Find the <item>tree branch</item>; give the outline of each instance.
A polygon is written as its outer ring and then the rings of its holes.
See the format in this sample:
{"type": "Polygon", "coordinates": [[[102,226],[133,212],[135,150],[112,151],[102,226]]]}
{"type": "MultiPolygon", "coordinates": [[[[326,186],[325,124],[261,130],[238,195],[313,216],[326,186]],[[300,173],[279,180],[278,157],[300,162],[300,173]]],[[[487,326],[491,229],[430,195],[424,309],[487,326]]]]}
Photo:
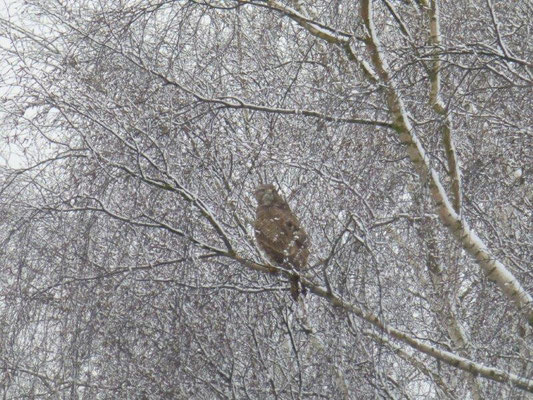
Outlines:
{"type": "Polygon", "coordinates": [[[363,0],[361,4],[361,15],[368,32],[366,40],[368,50],[376,70],[387,89],[387,98],[389,109],[394,121],[394,125],[402,143],[406,145],[408,155],[422,177],[428,179],[433,199],[436,203],[441,221],[450,231],[467,253],[471,255],[485,272],[488,278],[494,281],[506,296],[516,304],[518,309],[526,314],[528,322],[533,326],[533,298],[521,285],[511,272],[491,253],[485,244],[476,233],[472,231],[465,220],[455,210],[446,194],[437,172],[431,167],[429,159],[411,124],[402,99],[394,86],[387,63],[383,56],[373,23],[372,8],[369,0],[363,0]]]}
{"type": "Polygon", "coordinates": [[[434,111],[445,119],[442,127],[443,143],[447,158],[448,168],[448,172],[451,178],[451,186],[454,209],[457,214],[461,215],[462,199],[461,181],[460,176],[459,165],[457,154],[452,135],[453,126],[451,114],[447,110],[441,96],[441,61],[438,53],[441,43],[441,39],[439,15],[438,4],[437,0],[431,0],[431,6],[429,10],[430,18],[430,42],[434,47],[433,64],[429,74],[431,83],[430,96],[430,103],[434,111]]]}

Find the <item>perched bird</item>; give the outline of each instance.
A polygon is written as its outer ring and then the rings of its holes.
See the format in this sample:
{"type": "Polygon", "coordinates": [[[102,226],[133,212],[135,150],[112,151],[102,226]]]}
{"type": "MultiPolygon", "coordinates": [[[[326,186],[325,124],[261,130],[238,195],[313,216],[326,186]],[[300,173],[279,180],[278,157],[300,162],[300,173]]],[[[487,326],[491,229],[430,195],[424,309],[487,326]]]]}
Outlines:
{"type": "MultiPolygon", "coordinates": [[[[273,184],[259,185],[254,193],[257,201],[256,217],[254,225],[256,241],[260,248],[265,252],[269,259],[283,267],[300,271],[306,268],[310,245],[308,236],[302,227],[298,219],[291,210],[288,204],[278,193],[273,184]]],[[[300,292],[305,293],[305,288],[300,285],[298,277],[292,277],[291,282],[291,295],[296,302],[300,292]]]]}

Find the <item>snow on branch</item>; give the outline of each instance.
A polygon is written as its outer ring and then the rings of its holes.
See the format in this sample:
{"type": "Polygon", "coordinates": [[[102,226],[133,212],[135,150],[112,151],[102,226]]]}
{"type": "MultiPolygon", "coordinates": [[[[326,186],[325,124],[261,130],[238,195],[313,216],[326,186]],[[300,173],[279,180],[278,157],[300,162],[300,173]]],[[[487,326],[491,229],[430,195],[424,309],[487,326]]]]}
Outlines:
{"type": "Polygon", "coordinates": [[[299,273],[270,265],[263,265],[243,258],[237,254],[227,253],[224,255],[249,268],[262,273],[277,274],[283,275],[290,279],[295,273],[308,290],[316,295],[325,299],[335,307],[341,308],[348,313],[363,319],[391,337],[417,350],[449,365],[475,375],[501,383],[508,383],[519,388],[533,393],[533,380],[495,368],[486,366],[482,364],[460,356],[448,351],[440,349],[408,334],[388,325],[378,316],[370,312],[364,310],[358,306],[343,299],[335,293],[333,293],[330,287],[325,288],[317,284],[306,276],[299,273]]]}
{"type": "Polygon", "coordinates": [[[387,325],[380,317],[364,310],[359,307],[344,300],[332,292],[313,283],[304,277],[302,277],[302,283],[313,293],[328,300],[331,304],[357,316],[367,321],[390,336],[400,341],[421,352],[429,355],[449,365],[467,372],[498,382],[511,384],[519,388],[533,393],[533,380],[529,379],[495,368],[486,366],[482,364],[460,356],[445,350],[442,350],[406,333],[387,325]]]}
{"type": "Polygon", "coordinates": [[[378,77],[367,62],[361,59],[353,49],[349,41],[353,38],[353,35],[333,29],[310,18],[302,14],[302,13],[275,0],[268,0],[268,4],[269,8],[273,9],[292,19],[314,36],[336,45],[343,49],[349,59],[357,63],[367,78],[373,82],[378,82],[378,77]]]}
{"type": "MultiPolygon", "coordinates": [[[[373,22],[372,8],[369,0],[363,0],[361,4],[361,15],[367,30],[366,42],[372,61],[381,80],[387,88],[388,92],[387,99],[394,122],[394,126],[400,137],[401,142],[407,146],[407,153],[421,175],[429,179],[432,197],[438,208],[439,215],[442,222],[462,246],[464,250],[472,256],[484,271],[489,279],[494,281],[503,293],[516,304],[518,309],[526,314],[529,324],[533,326],[533,298],[521,285],[511,272],[490,252],[485,244],[477,234],[471,230],[467,223],[455,209],[448,197],[441,183],[439,175],[431,166],[428,157],[411,124],[403,102],[391,79],[388,66],[381,50],[380,45],[373,22]]],[[[438,81],[434,81],[434,84],[438,90],[438,81]]]]}
{"type": "Polygon", "coordinates": [[[434,48],[432,60],[432,66],[429,75],[431,84],[430,95],[430,103],[434,111],[444,118],[444,124],[442,128],[443,140],[448,165],[448,169],[451,180],[451,185],[454,210],[461,215],[462,199],[461,181],[460,177],[459,164],[452,134],[453,130],[452,116],[448,112],[444,103],[441,97],[441,61],[439,51],[441,40],[439,13],[438,4],[436,0],[432,0],[429,10],[430,18],[430,42],[434,48]]]}

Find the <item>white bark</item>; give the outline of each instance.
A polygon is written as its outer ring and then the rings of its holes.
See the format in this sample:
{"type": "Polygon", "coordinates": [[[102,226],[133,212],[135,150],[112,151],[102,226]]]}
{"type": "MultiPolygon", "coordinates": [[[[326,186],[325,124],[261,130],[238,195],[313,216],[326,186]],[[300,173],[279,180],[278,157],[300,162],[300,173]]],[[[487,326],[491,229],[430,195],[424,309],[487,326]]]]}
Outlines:
{"type": "Polygon", "coordinates": [[[494,281],[506,296],[515,303],[518,309],[525,314],[529,323],[533,325],[533,298],[521,285],[509,270],[498,260],[491,253],[485,244],[476,233],[471,230],[468,224],[454,209],[441,183],[438,173],[431,167],[429,159],[410,122],[403,102],[392,81],[387,63],[381,50],[379,40],[374,27],[371,4],[369,0],[363,0],[361,8],[361,14],[368,33],[366,43],[376,70],[382,81],[386,85],[390,112],[393,118],[395,127],[401,140],[407,147],[407,153],[422,177],[429,179],[430,186],[433,199],[436,204],[441,221],[469,254],[473,257],[484,271],[489,279],[494,281]]]}
{"type": "Polygon", "coordinates": [[[453,137],[453,126],[452,117],[446,108],[446,106],[441,96],[441,61],[438,52],[440,51],[441,39],[439,16],[438,0],[432,0],[429,11],[430,17],[430,41],[434,48],[433,64],[429,75],[431,83],[430,96],[430,102],[435,112],[444,118],[444,123],[442,127],[443,142],[447,159],[449,174],[451,178],[451,188],[454,210],[461,216],[462,194],[459,163],[453,137]]]}
{"type": "Polygon", "coordinates": [[[333,305],[364,319],[387,334],[421,352],[429,355],[447,364],[465,371],[494,381],[510,383],[526,391],[533,392],[533,380],[526,378],[495,368],[489,367],[447,351],[439,349],[388,325],[378,316],[369,312],[364,311],[361,308],[342,299],[338,296],[304,278],[301,280],[312,292],[328,300],[333,305]]]}

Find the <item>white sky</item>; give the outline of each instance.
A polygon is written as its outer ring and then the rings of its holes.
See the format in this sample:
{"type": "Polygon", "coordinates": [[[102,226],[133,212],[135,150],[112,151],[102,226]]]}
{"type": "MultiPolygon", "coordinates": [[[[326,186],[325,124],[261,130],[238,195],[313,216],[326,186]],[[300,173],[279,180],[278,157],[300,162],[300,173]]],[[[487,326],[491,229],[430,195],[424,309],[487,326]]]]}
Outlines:
{"type": "MultiPolygon", "coordinates": [[[[12,84],[15,78],[12,67],[8,66],[8,61],[1,53],[5,50],[13,49],[11,39],[3,34],[7,28],[7,22],[16,22],[18,18],[18,8],[22,5],[22,1],[18,0],[0,0],[0,95],[0,99],[7,95],[12,94],[14,90],[17,90],[12,84]]],[[[14,133],[9,126],[3,125],[0,128],[0,166],[21,167],[27,163],[19,146],[13,144],[8,138],[14,133]]],[[[6,116],[0,102],[0,122],[6,116]]]]}

